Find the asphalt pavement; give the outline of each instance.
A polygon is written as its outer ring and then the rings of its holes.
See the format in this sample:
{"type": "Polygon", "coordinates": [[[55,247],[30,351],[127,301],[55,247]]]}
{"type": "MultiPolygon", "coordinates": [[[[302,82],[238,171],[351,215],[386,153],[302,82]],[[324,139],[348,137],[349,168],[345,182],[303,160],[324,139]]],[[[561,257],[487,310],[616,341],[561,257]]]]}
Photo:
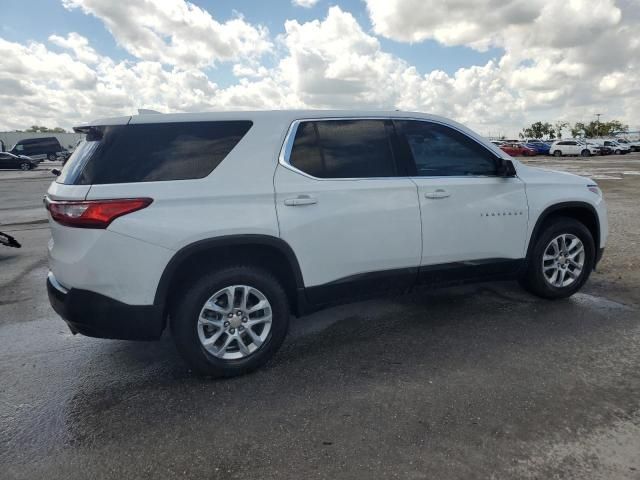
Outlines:
{"type": "Polygon", "coordinates": [[[640,479],[640,214],[640,155],[584,159],[532,158],[531,164],[591,175],[598,180],[608,201],[612,233],[603,261],[581,294],[564,301],[544,301],[525,293],[514,283],[496,283],[418,293],[337,307],[293,321],[291,334],[272,362],[253,374],[227,380],[206,380],[192,374],[178,356],[169,337],[147,343],[95,339],[72,335],[48,305],[45,288],[47,228],[41,199],[52,177],[44,167],[32,172],[0,172],[0,229],[17,237],[23,249],[0,248],[0,479],[202,478],[213,479],[399,478],[406,479],[505,478],[640,479]]]}

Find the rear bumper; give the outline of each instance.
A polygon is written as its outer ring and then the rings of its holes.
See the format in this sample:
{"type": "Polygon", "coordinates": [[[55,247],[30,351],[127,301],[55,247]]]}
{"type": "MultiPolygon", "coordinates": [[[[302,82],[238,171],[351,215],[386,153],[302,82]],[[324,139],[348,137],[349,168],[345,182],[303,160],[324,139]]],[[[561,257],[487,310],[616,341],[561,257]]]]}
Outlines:
{"type": "Polygon", "coordinates": [[[163,307],[158,305],[129,305],[97,293],[79,289],[67,289],[61,286],[50,271],[47,281],[47,287],[49,300],[55,312],[63,318],[73,334],[79,333],[91,337],[132,340],[154,340],[160,337],[164,328],[163,307]]]}

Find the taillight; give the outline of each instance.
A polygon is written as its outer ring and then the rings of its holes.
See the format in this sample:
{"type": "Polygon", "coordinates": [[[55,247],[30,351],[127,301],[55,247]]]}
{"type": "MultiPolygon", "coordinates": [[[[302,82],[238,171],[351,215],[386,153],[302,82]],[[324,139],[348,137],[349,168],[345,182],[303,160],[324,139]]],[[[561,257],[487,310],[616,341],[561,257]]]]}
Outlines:
{"type": "Polygon", "coordinates": [[[58,201],[45,198],[46,207],[55,221],[63,225],[73,227],[103,229],[118,217],[140,210],[151,204],[153,200],[150,198],[136,198],[97,200],[79,201],[58,201]]]}

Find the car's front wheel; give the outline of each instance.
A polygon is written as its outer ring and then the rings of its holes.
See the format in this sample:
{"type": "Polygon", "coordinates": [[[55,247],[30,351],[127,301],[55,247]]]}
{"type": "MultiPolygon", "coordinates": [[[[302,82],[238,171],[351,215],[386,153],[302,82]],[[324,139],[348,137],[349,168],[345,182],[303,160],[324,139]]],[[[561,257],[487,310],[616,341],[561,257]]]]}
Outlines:
{"type": "Polygon", "coordinates": [[[50,161],[55,161],[56,159],[56,155],[52,153],[48,153],[50,154],[47,154],[47,159],[50,161]]]}
{"type": "Polygon", "coordinates": [[[580,222],[574,219],[566,217],[557,217],[546,223],[531,249],[527,261],[527,268],[520,283],[529,291],[543,298],[555,299],[569,297],[579,290],[587,280],[594,266],[595,256],[595,247],[593,238],[589,230],[580,222]]]}
{"type": "Polygon", "coordinates": [[[23,171],[27,171],[31,169],[32,167],[30,163],[26,162],[22,162],[20,165],[20,169],[23,171]]]}
{"type": "Polygon", "coordinates": [[[267,271],[249,266],[232,266],[200,277],[187,287],[178,300],[173,303],[170,313],[170,324],[173,337],[179,351],[191,367],[200,374],[217,377],[228,377],[243,374],[260,367],[274,355],[284,339],[288,330],[289,308],[286,293],[278,280],[267,271]]]}
{"type": "Polygon", "coordinates": [[[584,149],[583,151],[582,149],[581,156],[585,157],[589,157],[591,154],[589,150],[588,149],[584,149]]]}

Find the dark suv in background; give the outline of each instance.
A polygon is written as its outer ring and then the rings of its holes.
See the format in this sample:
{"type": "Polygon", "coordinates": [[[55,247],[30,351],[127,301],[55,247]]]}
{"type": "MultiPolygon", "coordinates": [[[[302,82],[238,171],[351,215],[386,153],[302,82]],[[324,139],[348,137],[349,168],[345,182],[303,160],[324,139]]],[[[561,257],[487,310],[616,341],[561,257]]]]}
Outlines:
{"type": "Polygon", "coordinates": [[[62,160],[68,158],[68,151],[62,147],[60,143],[56,137],[43,137],[41,138],[35,138],[19,140],[9,152],[15,155],[25,155],[37,160],[45,159],[52,161],[56,160],[59,156],[62,160]]]}

